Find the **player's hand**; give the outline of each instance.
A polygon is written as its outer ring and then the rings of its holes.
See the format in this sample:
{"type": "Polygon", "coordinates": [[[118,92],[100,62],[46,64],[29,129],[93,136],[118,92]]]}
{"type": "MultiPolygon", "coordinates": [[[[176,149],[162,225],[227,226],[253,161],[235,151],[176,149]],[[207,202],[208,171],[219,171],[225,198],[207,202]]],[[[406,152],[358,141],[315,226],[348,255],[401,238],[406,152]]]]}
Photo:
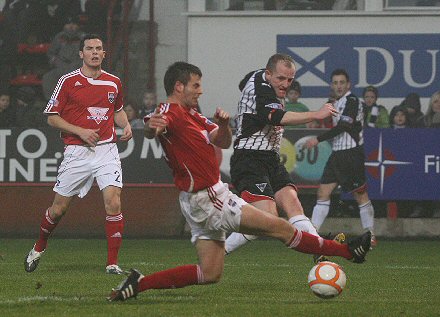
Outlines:
{"type": "Polygon", "coordinates": [[[161,108],[157,107],[154,113],[150,118],[147,123],[149,128],[152,129],[165,129],[168,123],[166,116],[166,115],[160,113],[160,109],[161,108]]]}
{"type": "Polygon", "coordinates": [[[312,137],[308,139],[306,139],[308,140],[304,143],[303,148],[305,148],[309,149],[316,146],[319,142],[317,138],[316,137],[312,137]]]}
{"type": "Polygon", "coordinates": [[[131,139],[132,137],[132,131],[131,126],[129,123],[124,127],[123,132],[123,133],[120,138],[121,141],[127,141],[131,139]]]}
{"type": "Polygon", "coordinates": [[[97,144],[99,140],[99,135],[97,132],[100,130],[98,129],[82,129],[79,135],[80,138],[88,145],[92,147],[95,147],[97,144]]]}
{"type": "Polygon", "coordinates": [[[220,126],[224,126],[229,125],[230,116],[228,112],[225,111],[219,107],[217,107],[214,116],[214,121],[220,126]]]}
{"type": "Polygon", "coordinates": [[[334,107],[331,103],[326,103],[317,111],[317,115],[316,119],[324,119],[330,116],[335,116],[339,113],[334,107]]]}

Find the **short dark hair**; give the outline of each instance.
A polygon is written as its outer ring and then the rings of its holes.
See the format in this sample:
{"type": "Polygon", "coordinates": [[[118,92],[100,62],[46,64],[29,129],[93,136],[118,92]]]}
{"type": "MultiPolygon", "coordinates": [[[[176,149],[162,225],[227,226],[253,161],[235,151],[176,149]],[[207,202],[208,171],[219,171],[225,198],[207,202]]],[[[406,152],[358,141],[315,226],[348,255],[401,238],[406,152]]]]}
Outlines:
{"type": "Polygon", "coordinates": [[[288,92],[292,90],[297,91],[301,96],[301,88],[302,90],[300,83],[298,81],[294,80],[291,84],[289,88],[287,90],[288,92]]]}
{"type": "Polygon", "coordinates": [[[174,90],[174,86],[178,81],[185,85],[189,82],[191,78],[191,74],[197,75],[202,78],[202,73],[200,69],[196,66],[185,62],[176,62],[169,66],[165,74],[164,79],[164,86],[167,96],[171,96],[174,90]]]}
{"type": "Polygon", "coordinates": [[[274,71],[278,62],[281,61],[282,61],[286,64],[296,65],[295,64],[293,58],[289,55],[285,54],[277,53],[270,57],[266,65],[266,69],[272,71],[274,71]]]}
{"type": "Polygon", "coordinates": [[[334,76],[338,75],[342,75],[346,77],[346,78],[349,83],[350,79],[349,76],[346,70],[341,68],[337,69],[335,69],[331,74],[330,79],[332,80],[334,76]]]}
{"type": "Polygon", "coordinates": [[[376,98],[378,98],[378,89],[375,87],[370,85],[370,86],[365,87],[363,91],[363,95],[364,97],[367,92],[372,92],[374,93],[376,98]]]}
{"type": "Polygon", "coordinates": [[[80,42],[79,51],[83,51],[85,45],[85,41],[88,40],[93,39],[97,39],[104,43],[102,37],[100,35],[92,33],[87,33],[82,37],[80,42]]]}

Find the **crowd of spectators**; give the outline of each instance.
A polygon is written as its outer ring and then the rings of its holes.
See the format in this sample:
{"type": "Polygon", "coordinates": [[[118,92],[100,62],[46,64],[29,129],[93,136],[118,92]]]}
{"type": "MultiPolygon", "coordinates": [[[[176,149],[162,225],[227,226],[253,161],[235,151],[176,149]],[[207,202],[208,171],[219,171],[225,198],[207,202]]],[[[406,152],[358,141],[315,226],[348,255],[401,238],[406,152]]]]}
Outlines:
{"type": "MultiPolygon", "coordinates": [[[[81,36],[85,33],[99,33],[105,40],[107,24],[107,13],[111,0],[85,0],[83,12],[81,5],[81,0],[6,0],[0,12],[0,128],[11,127],[43,127],[47,126],[45,118],[41,114],[56,85],[59,78],[64,74],[77,68],[82,64],[78,53],[81,36]]],[[[114,15],[120,14],[122,1],[118,1],[114,9],[114,15]]]]}

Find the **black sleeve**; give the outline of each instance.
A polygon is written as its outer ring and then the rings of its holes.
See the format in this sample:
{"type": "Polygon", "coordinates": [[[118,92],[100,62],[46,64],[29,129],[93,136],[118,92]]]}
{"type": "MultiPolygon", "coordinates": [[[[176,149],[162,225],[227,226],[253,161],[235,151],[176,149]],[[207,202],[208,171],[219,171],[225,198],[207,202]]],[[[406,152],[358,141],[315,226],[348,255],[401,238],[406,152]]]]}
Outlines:
{"type": "Polygon", "coordinates": [[[357,142],[359,141],[359,133],[362,129],[362,124],[356,120],[359,109],[358,105],[359,101],[356,97],[348,96],[345,107],[336,126],[325,132],[317,137],[319,142],[333,138],[341,133],[346,132],[357,142]]]}
{"type": "Polygon", "coordinates": [[[280,122],[283,117],[285,113],[284,108],[280,101],[277,98],[274,90],[271,85],[262,79],[262,77],[257,77],[255,85],[256,102],[256,106],[257,116],[260,122],[267,124],[276,125],[280,125],[280,122]],[[271,118],[269,121],[269,114],[271,114],[271,118]]]}

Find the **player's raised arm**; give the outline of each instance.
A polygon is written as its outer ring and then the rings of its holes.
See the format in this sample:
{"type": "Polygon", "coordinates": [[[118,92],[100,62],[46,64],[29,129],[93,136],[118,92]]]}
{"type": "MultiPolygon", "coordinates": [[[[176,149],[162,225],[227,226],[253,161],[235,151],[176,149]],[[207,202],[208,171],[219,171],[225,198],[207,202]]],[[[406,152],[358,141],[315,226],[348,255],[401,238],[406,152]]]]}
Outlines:
{"type": "Polygon", "coordinates": [[[292,112],[290,111],[286,112],[282,119],[280,120],[281,125],[293,125],[302,124],[310,122],[314,120],[320,120],[326,118],[330,116],[334,116],[338,113],[331,103],[325,103],[320,109],[316,111],[300,112],[292,112]]]}
{"type": "Polygon", "coordinates": [[[219,128],[211,133],[210,138],[211,143],[221,148],[225,149],[229,148],[232,142],[232,132],[229,124],[230,114],[219,107],[218,107],[214,115],[214,121],[218,124],[219,128]]]}
{"type": "Polygon", "coordinates": [[[144,131],[144,136],[149,139],[151,139],[161,134],[165,129],[168,123],[165,115],[161,113],[160,114],[160,109],[161,108],[157,107],[154,113],[153,113],[145,124],[144,131]]]}

